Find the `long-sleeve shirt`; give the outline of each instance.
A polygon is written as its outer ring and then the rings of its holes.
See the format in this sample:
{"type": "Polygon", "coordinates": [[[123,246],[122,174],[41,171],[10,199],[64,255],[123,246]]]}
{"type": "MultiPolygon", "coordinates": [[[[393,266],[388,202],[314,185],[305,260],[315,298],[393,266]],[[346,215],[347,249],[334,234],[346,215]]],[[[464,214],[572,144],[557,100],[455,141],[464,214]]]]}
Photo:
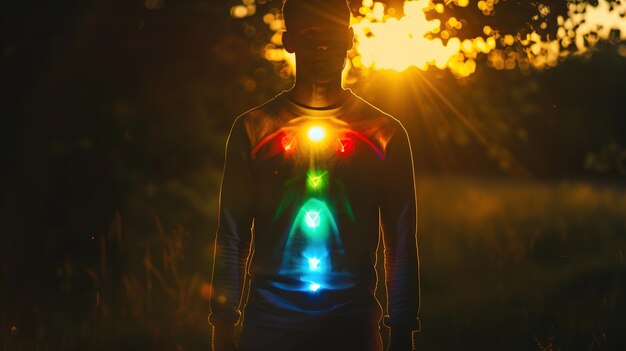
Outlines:
{"type": "Polygon", "coordinates": [[[325,109],[308,108],[292,101],[285,91],[268,102],[243,114],[235,119],[228,137],[224,170],[220,193],[209,322],[214,325],[238,322],[242,314],[240,309],[245,274],[250,278],[250,292],[243,312],[245,324],[289,328],[309,328],[327,319],[338,321],[365,318],[380,321],[383,311],[375,296],[377,281],[376,254],[382,232],[384,248],[386,285],[388,301],[384,323],[388,326],[400,325],[419,330],[419,263],[417,245],[417,216],[412,153],[407,132],[398,120],[374,107],[352,93],[341,105],[325,109]]]}

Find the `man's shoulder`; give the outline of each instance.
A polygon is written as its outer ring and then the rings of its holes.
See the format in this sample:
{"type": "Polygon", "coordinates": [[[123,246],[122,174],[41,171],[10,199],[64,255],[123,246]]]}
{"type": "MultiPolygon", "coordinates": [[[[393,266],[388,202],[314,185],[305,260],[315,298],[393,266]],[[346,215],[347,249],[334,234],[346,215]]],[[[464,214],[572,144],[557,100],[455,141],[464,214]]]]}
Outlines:
{"type": "Polygon", "coordinates": [[[278,113],[284,103],[284,91],[263,103],[248,110],[237,117],[236,120],[238,120],[243,124],[257,120],[261,118],[266,116],[271,115],[278,113]]]}
{"type": "Polygon", "coordinates": [[[401,121],[358,95],[353,93],[357,101],[354,106],[353,113],[358,116],[358,118],[361,122],[376,128],[375,129],[381,134],[392,135],[399,131],[405,131],[404,127],[401,121]]]}
{"type": "Polygon", "coordinates": [[[282,92],[271,99],[237,116],[233,122],[233,129],[242,129],[250,142],[250,143],[255,144],[261,140],[269,131],[275,129],[276,125],[280,123],[280,117],[284,108],[284,92],[282,92]]]}

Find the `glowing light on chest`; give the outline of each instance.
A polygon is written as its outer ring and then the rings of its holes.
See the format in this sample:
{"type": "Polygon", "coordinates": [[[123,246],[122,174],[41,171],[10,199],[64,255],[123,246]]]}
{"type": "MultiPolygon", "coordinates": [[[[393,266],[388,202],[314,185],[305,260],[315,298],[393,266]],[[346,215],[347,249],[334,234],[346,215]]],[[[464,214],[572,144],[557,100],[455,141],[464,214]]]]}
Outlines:
{"type": "MultiPolygon", "coordinates": [[[[286,157],[303,161],[312,157],[331,157],[335,154],[348,157],[355,153],[355,149],[362,144],[367,146],[378,155],[380,159],[384,159],[384,154],[367,136],[357,131],[350,129],[347,123],[336,125],[332,123],[311,122],[281,128],[261,139],[250,152],[254,160],[259,152],[263,160],[282,154],[286,157]]],[[[311,179],[310,189],[317,189],[317,179],[311,179]]]]}
{"type": "Polygon", "coordinates": [[[295,139],[294,137],[290,137],[284,136],[281,140],[281,144],[283,148],[284,151],[287,152],[293,151],[295,147],[295,139]]]}
{"type": "Polygon", "coordinates": [[[305,219],[306,225],[310,228],[315,228],[319,227],[320,223],[320,212],[318,211],[311,210],[306,212],[305,219]]]}
{"type": "MultiPolygon", "coordinates": [[[[303,124],[295,123],[278,130],[262,139],[253,150],[263,152],[266,159],[280,153],[284,155],[284,162],[293,162],[304,172],[291,179],[289,184],[303,186],[303,202],[296,206],[296,211],[284,250],[280,273],[297,277],[301,284],[295,289],[313,294],[328,289],[338,289],[343,285],[336,280],[337,276],[343,274],[341,267],[337,266],[338,258],[345,254],[335,213],[337,209],[333,191],[342,191],[343,184],[334,180],[335,174],[332,167],[337,160],[348,163],[355,150],[363,145],[370,148],[363,148],[363,153],[373,150],[378,157],[385,159],[381,151],[363,134],[351,129],[345,121],[336,121],[303,119],[303,124]],[[309,168],[305,171],[300,166],[308,163],[309,168]]],[[[345,211],[349,216],[352,211],[345,211]]]]}
{"type": "Polygon", "coordinates": [[[309,270],[314,271],[319,271],[321,267],[320,266],[321,261],[319,258],[313,257],[312,258],[308,258],[308,260],[309,270]]]}
{"type": "Polygon", "coordinates": [[[309,179],[313,188],[317,188],[321,181],[321,176],[313,176],[309,178],[309,179]]]}
{"type": "Polygon", "coordinates": [[[325,129],[320,126],[313,126],[308,129],[307,134],[309,140],[315,143],[322,141],[325,137],[326,133],[325,129]]]}
{"type": "Polygon", "coordinates": [[[321,285],[317,283],[313,282],[309,285],[309,290],[315,292],[320,289],[321,285]]]}
{"type": "Polygon", "coordinates": [[[341,153],[345,153],[351,151],[353,147],[353,143],[351,138],[344,137],[338,139],[339,146],[339,150],[337,150],[341,153]]]}
{"type": "Polygon", "coordinates": [[[320,190],[324,187],[326,182],[325,179],[327,175],[327,171],[318,171],[310,169],[307,173],[307,188],[311,191],[320,190]]]}

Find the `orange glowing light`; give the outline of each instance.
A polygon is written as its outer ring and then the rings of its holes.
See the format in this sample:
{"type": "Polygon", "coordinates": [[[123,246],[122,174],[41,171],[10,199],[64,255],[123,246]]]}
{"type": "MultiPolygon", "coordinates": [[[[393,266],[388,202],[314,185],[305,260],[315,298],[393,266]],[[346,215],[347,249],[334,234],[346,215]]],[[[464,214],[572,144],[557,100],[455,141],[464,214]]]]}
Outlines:
{"type": "Polygon", "coordinates": [[[203,283],[201,286],[200,291],[202,298],[207,299],[208,299],[211,297],[212,291],[212,285],[209,283],[203,283]]]}

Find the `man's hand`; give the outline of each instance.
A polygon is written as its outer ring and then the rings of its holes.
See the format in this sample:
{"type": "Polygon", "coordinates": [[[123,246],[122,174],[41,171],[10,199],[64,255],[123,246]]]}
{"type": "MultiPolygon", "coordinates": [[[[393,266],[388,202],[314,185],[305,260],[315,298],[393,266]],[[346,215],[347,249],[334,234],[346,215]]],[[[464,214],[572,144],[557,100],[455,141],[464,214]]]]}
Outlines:
{"type": "Polygon", "coordinates": [[[389,344],[388,351],[410,351],[414,350],[413,345],[413,336],[412,332],[409,328],[399,327],[392,327],[390,331],[390,340],[389,344]]]}
{"type": "Polygon", "coordinates": [[[238,349],[235,345],[234,334],[234,325],[219,325],[213,327],[213,336],[212,341],[213,347],[213,351],[238,351],[238,349]]]}

